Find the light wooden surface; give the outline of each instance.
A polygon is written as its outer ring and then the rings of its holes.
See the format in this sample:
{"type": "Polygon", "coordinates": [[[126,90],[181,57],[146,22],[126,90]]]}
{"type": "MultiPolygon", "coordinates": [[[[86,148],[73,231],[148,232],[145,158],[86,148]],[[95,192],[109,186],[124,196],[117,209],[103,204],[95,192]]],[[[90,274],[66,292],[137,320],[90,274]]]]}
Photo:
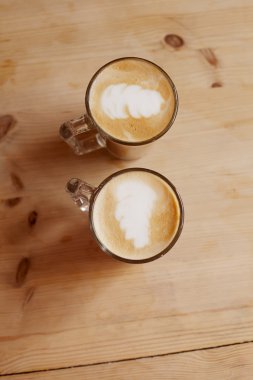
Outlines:
{"type": "MultiPolygon", "coordinates": [[[[253,1],[148,0],[108,1],[17,1],[1,0],[0,63],[0,184],[0,248],[0,374],[10,374],[49,369],[53,371],[33,373],[30,378],[102,378],[126,378],[124,372],[129,370],[133,379],[149,378],[152,369],[155,378],[170,378],[168,371],[174,371],[176,379],[251,379],[253,372],[251,361],[253,351],[250,344],[233,345],[253,340],[253,172],[253,114],[252,109],[253,87],[253,1]],[[58,127],[64,121],[83,113],[85,88],[94,72],[103,64],[115,58],[127,55],[140,56],[158,63],[171,75],[178,89],[180,101],[179,115],[171,131],[154,146],[150,154],[134,162],[117,161],[102,150],[83,157],[77,157],[58,139],[58,127]],[[142,166],[159,171],[175,183],[183,198],[186,211],[185,229],[172,254],[149,264],[135,266],[115,261],[101,252],[91,238],[87,221],[64,192],[65,183],[71,176],[77,176],[95,185],[114,171],[131,166],[142,166]],[[233,344],[231,347],[180,354],[184,352],[233,344]],[[94,366],[95,363],[121,361],[126,359],[134,360],[108,365],[94,366]],[[84,368],[55,370],[72,366],[89,366],[84,368]],[[133,361],[148,356],[158,357],[133,361]],[[225,372],[222,378],[219,369],[225,372]]],[[[29,379],[25,373],[17,379],[29,379]]]]}
{"type": "Polygon", "coordinates": [[[77,380],[81,379],[90,380],[94,379],[113,380],[138,380],[143,379],[152,380],[156,379],[163,380],[173,379],[174,380],[214,380],[252,380],[253,374],[253,365],[252,361],[253,353],[253,343],[219,348],[193,352],[139,359],[122,362],[110,363],[88,366],[50,371],[35,372],[31,374],[8,376],[4,377],[5,380],[47,380],[51,379],[62,380],[77,380]]]}

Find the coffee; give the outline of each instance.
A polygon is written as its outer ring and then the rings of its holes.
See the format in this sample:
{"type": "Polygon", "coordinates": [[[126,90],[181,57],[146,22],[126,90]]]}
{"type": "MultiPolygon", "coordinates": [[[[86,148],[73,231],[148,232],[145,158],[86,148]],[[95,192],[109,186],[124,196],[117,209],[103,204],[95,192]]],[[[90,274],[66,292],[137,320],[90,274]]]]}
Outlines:
{"type": "Polygon", "coordinates": [[[92,206],[91,213],[92,227],[97,238],[104,247],[112,253],[125,259],[134,260],[144,260],[157,255],[167,248],[170,244],[179,230],[181,210],[178,198],[170,185],[163,178],[148,170],[137,169],[129,171],[121,172],[106,182],[96,195],[92,206]]]}
{"type": "Polygon", "coordinates": [[[129,142],[144,142],[155,137],[164,131],[175,116],[176,102],[176,95],[174,86],[166,74],[154,64],[145,60],[137,58],[126,58],[113,61],[104,67],[96,74],[89,90],[89,99],[88,101],[90,112],[97,125],[105,132],[109,135],[122,141],[129,142]]]}

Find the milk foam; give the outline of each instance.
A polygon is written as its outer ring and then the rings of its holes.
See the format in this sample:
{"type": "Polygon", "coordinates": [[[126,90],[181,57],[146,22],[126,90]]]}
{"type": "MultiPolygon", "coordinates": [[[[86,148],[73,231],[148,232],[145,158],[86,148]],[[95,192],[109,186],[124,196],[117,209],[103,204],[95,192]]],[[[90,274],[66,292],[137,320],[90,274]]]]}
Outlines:
{"type": "Polygon", "coordinates": [[[152,187],[140,180],[135,180],[127,179],[118,184],[115,190],[115,194],[117,202],[115,213],[115,217],[119,222],[120,227],[124,234],[126,240],[132,240],[135,248],[143,248],[149,244],[149,228],[150,220],[155,201],[157,197],[156,193],[152,188],[152,187]]]}
{"type": "Polygon", "coordinates": [[[103,110],[106,115],[112,119],[126,119],[131,116],[132,117],[138,119],[143,117],[146,118],[157,115],[160,112],[161,106],[164,102],[162,95],[157,91],[144,88],[139,85],[128,85],[125,83],[120,83],[118,84],[113,84],[106,87],[102,94],[101,99],[101,105],[103,110]]]}

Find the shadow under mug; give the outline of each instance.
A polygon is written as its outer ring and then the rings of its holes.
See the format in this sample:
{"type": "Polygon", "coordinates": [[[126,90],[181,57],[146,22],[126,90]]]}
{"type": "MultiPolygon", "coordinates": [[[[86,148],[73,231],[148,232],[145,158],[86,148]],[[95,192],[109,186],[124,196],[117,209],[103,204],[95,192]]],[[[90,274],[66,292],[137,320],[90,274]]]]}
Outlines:
{"type": "Polygon", "coordinates": [[[85,100],[86,112],[80,117],[65,122],[60,126],[59,135],[73,150],[78,155],[82,155],[105,147],[114,157],[125,160],[130,160],[142,157],[153,142],[157,140],[167,132],[173,124],[177,114],[178,106],[178,96],[176,88],[172,80],[164,70],[154,63],[145,59],[136,57],[124,57],[111,61],[100,68],[93,76],[88,85],[85,96],[85,100]],[[135,60],[150,64],[160,71],[167,80],[174,96],[174,109],[171,117],[165,128],[159,133],[153,137],[143,141],[124,141],[110,135],[102,129],[102,127],[96,123],[92,114],[89,104],[90,91],[94,81],[101,72],[108,66],[115,62],[126,60],[128,59],[135,60]]]}
{"type": "Polygon", "coordinates": [[[124,262],[136,264],[145,263],[158,259],[167,253],[176,243],[182,231],[184,222],[184,211],[183,202],[180,195],[174,185],[165,177],[159,173],[149,169],[143,168],[131,168],[118,171],[109,176],[101,182],[99,186],[95,187],[77,178],[73,178],[69,180],[66,186],[66,190],[69,194],[80,210],[89,214],[89,225],[95,240],[103,251],[112,257],[116,259],[124,262]],[[169,186],[176,198],[179,208],[179,221],[177,229],[173,238],[165,249],[153,256],[139,260],[122,257],[120,255],[110,251],[99,238],[96,233],[93,218],[93,212],[95,203],[98,195],[105,185],[115,177],[133,171],[140,171],[150,173],[160,178],[169,186]]]}

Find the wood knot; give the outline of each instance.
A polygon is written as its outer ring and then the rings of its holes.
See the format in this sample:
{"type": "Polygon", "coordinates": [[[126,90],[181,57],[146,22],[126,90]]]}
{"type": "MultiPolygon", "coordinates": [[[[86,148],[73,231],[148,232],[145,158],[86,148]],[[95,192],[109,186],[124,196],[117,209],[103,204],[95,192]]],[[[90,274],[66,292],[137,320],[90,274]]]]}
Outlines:
{"type": "Polygon", "coordinates": [[[22,199],[21,197],[13,197],[15,198],[11,198],[4,200],[4,202],[6,206],[11,208],[14,207],[20,203],[22,199]]]}
{"type": "Polygon", "coordinates": [[[205,49],[200,49],[199,51],[208,63],[212,66],[217,67],[218,65],[218,60],[214,52],[211,48],[203,48],[205,49]]]}
{"type": "Polygon", "coordinates": [[[38,213],[34,210],[30,212],[28,216],[28,224],[31,228],[32,227],[36,224],[38,215],[38,213]]]}
{"type": "Polygon", "coordinates": [[[16,122],[15,118],[11,115],[7,115],[9,114],[0,116],[0,140],[4,138],[13,128],[16,123],[16,122]]]}
{"type": "Polygon", "coordinates": [[[14,173],[10,173],[12,183],[16,190],[22,190],[24,187],[24,185],[22,181],[18,175],[14,173]]]}
{"type": "Polygon", "coordinates": [[[164,37],[164,39],[165,43],[169,45],[174,48],[179,48],[183,46],[184,45],[184,41],[183,38],[175,34],[169,34],[164,37]]]}
{"type": "Polygon", "coordinates": [[[217,81],[217,82],[212,83],[211,87],[214,88],[222,87],[224,85],[222,83],[217,81]]]}
{"type": "Polygon", "coordinates": [[[16,284],[19,288],[24,283],[28,273],[30,266],[30,259],[28,258],[23,258],[19,263],[16,274],[16,284]]]}

